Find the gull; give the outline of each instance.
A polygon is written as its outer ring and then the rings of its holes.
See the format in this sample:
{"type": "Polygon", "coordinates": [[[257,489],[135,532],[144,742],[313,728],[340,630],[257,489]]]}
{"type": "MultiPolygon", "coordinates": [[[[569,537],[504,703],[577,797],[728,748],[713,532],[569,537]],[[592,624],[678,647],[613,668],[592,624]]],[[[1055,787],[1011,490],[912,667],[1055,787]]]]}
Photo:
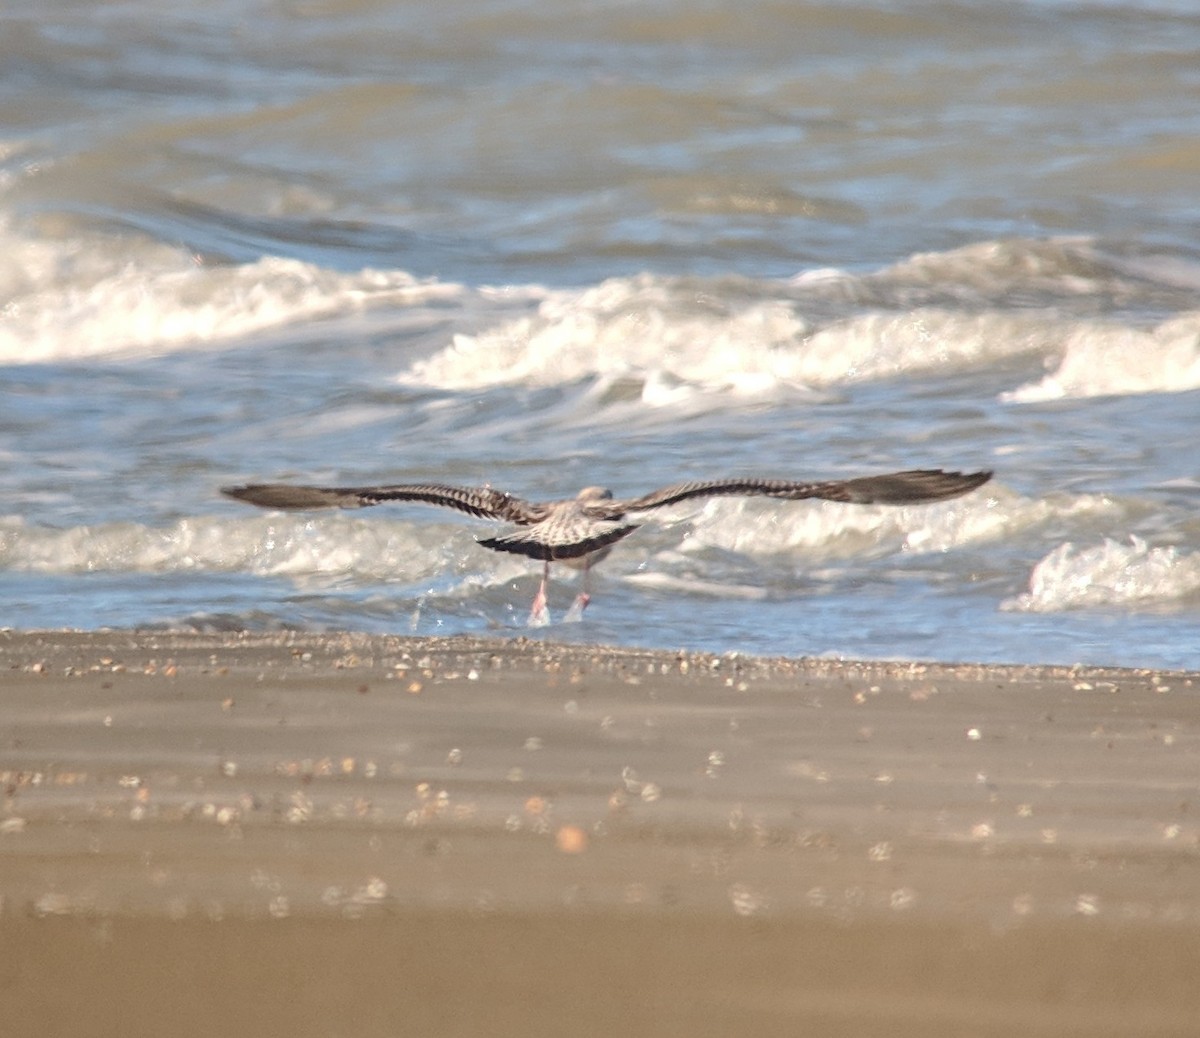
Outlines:
{"type": "Polygon", "coordinates": [[[587,486],[573,498],[543,502],[528,501],[488,486],[471,488],[429,483],[350,487],[329,487],[272,483],[222,487],[223,495],[268,509],[363,508],[387,502],[418,502],[454,509],[476,517],[508,522],[516,528],[498,536],[477,540],[484,548],[526,556],[543,562],[542,579],[530,613],[530,625],[548,624],[547,590],[550,562],[560,562],[583,571],[581,590],[566,617],[579,620],[590,599],[588,580],[590,568],[610,554],[613,545],[637,529],[648,513],[689,500],[719,496],[765,497],[783,500],[819,499],[846,503],[900,505],[940,501],[961,496],[989,481],[992,471],[961,473],[928,468],[854,478],[808,482],[748,477],[685,482],[663,487],[636,498],[616,499],[607,487],[587,486]]]}

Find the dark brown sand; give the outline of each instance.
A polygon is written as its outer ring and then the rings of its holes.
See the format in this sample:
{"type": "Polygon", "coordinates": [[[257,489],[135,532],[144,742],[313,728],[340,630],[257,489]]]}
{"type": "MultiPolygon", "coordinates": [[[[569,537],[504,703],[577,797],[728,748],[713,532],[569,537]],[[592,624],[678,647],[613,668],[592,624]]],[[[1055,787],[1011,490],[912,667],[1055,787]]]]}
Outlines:
{"type": "Polygon", "coordinates": [[[590,1035],[1117,1036],[1200,1035],[1200,674],[750,659],[518,642],[300,635],[0,634],[0,1035],[351,1035],[590,1035]]]}

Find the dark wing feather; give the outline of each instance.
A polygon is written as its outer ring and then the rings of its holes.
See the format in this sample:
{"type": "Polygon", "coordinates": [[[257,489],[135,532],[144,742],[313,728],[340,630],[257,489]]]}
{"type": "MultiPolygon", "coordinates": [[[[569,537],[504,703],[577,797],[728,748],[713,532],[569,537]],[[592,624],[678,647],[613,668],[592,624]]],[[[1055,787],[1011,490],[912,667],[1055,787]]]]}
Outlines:
{"type": "Polygon", "coordinates": [[[959,496],[987,482],[993,474],[989,471],[970,473],[947,472],[940,470],[910,470],[896,473],[851,479],[816,482],[795,482],[783,480],[749,478],[691,482],[665,487],[633,500],[605,502],[612,514],[641,511],[668,506],[690,499],[714,496],[765,496],[779,499],[794,500],[813,498],[852,503],[904,504],[937,501],[959,496]]]}
{"type": "Polygon", "coordinates": [[[480,545],[493,550],[518,554],[543,561],[550,561],[581,558],[620,540],[636,529],[638,525],[607,522],[599,522],[577,531],[568,539],[560,539],[558,532],[546,528],[552,524],[539,523],[497,537],[477,540],[480,545]]]}
{"type": "Polygon", "coordinates": [[[284,484],[253,484],[222,488],[222,493],[232,498],[266,508],[291,510],[329,507],[354,508],[371,506],[390,501],[419,502],[456,509],[477,517],[503,520],[525,525],[539,521],[545,514],[544,508],[491,488],[465,488],[436,484],[420,484],[333,488],[284,484]]]}

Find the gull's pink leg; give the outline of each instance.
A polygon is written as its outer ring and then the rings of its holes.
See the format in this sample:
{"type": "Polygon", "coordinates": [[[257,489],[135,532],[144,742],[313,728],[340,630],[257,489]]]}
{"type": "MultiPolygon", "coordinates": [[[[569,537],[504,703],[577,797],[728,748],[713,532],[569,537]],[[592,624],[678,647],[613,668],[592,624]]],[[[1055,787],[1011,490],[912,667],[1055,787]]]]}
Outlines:
{"type": "Polygon", "coordinates": [[[539,588],[533,602],[528,622],[530,626],[544,626],[550,623],[550,616],[547,604],[547,588],[549,573],[549,561],[545,561],[543,573],[539,588]]]}
{"type": "Polygon", "coordinates": [[[585,561],[581,580],[582,586],[580,592],[564,617],[564,622],[581,622],[585,610],[590,601],[589,582],[591,560],[589,556],[585,561]]]}

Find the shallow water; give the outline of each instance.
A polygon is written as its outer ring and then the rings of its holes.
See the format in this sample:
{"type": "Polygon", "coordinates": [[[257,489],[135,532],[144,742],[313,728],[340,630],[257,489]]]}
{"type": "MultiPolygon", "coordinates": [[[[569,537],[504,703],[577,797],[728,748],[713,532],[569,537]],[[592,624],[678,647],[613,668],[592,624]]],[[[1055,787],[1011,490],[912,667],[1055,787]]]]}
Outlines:
{"type": "MultiPolygon", "coordinates": [[[[420,508],[327,515],[265,515],[220,499],[217,487],[242,480],[490,483],[525,497],[565,496],[596,482],[628,495],[681,479],[743,472],[805,479],[911,467],[995,468],[988,491],[936,507],[891,509],[721,500],[673,515],[624,542],[599,571],[586,622],[543,629],[557,639],[804,654],[1197,667],[1200,594],[1197,439],[1200,428],[1200,212],[1196,200],[1200,18],[1188,4],[1154,3],[495,4],[315,3],[264,8],[145,0],[119,5],[60,4],[0,14],[0,579],[0,624],[14,627],[345,628],[380,632],[523,632],[537,567],[474,547],[487,525],[420,508]]],[[[561,619],[576,576],[561,574],[550,607],[561,619]]]]}

